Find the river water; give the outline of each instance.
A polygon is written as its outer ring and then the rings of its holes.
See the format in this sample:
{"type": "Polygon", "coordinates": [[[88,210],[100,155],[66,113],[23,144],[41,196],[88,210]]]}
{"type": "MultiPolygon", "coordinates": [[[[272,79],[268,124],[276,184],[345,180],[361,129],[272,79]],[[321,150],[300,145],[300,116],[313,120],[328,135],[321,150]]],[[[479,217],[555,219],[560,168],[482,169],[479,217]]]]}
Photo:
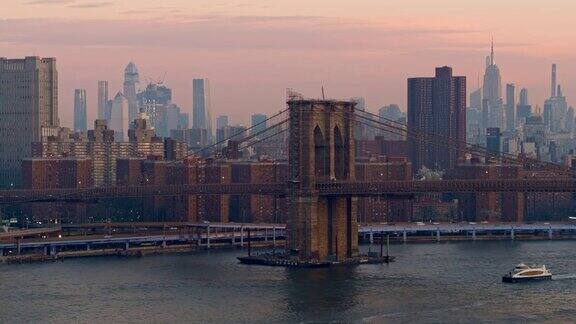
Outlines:
{"type": "Polygon", "coordinates": [[[111,257],[72,259],[56,263],[13,265],[0,265],[0,323],[66,322],[160,322],[165,323],[206,322],[364,322],[369,323],[396,322],[552,322],[576,320],[576,242],[564,241],[502,242],[471,242],[392,245],[391,251],[398,261],[389,265],[367,265],[350,268],[301,270],[240,265],[234,258],[244,252],[237,250],[225,250],[128,258],[111,257]],[[555,274],[562,274],[557,280],[522,284],[501,284],[501,275],[519,262],[547,264],[555,274]]]}

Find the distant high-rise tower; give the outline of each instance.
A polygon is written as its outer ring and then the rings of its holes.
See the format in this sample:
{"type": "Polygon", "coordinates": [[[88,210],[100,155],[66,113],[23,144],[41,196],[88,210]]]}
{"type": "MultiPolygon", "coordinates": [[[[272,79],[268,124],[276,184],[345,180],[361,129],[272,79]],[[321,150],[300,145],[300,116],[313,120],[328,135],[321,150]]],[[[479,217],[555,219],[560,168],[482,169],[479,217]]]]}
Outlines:
{"type": "MultiPolygon", "coordinates": [[[[169,126],[167,119],[167,114],[171,106],[172,94],[172,90],[164,85],[159,83],[150,83],[145,87],[147,88],[137,94],[137,103],[139,112],[146,113],[149,118],[149,126],[155,129],[158,136],[163,137],[168,137],[172,126],[176,129],[173,124],[169,126]]],[[[132,123],[134,120],[132,119],[128,122],[132,123]]],[[[173,108],[171,112],[175,112],[173,108]]]]}
{"type": "Polygon", "coordinates": [[[532,114],[532,108],[529,103],[528,92],[527,88],[522,88],[520,92],[519,98],[519,102],[517,106],[516,116],[517,120],[521,122],[521,123],[525,123],[528,117],[529,118],[532,114]]]}
{"type": "Polygon", "coordinates": [[[515,92],[515,84],[507,84],[506,87],[506,131],[512,131],[515,129],[516,117],[515,111],[516,107],[515,92]]]}
{"type": "Polygon", "coordinates": [[[381,122],[383,122],[387,119],[392,119],[390,120],[398,121],[401,119],[405,118],[405,116],[398,105],[396,104],[389,104],[391,105],[384,106],[379,109],[378,114],[381,119],[381,122]]]}
{"type": "MultiPolygon", "coordinates": [[[[381,107],[378,112],[379,118],[380,123],[384,123],[393,127],[397,127],[396,121],[405,124],[406,122],[406,115],[401,111],[400,107],[396,104],[391,104],[386,106],[381,107]]],[[[399,134],[396,132],[383,131],[381,126],[379,131],[376,135],[381,137],[386,140],[404,140],[406,139],[405,135],[399,134]]],[[[370,118],[370,116],[364,113],[364,117],[370,118]]],[[[401,127],[405,129],[406,125],[401,127]]]]}
{"type": "Polygon", "coordinates": [[[124,92],[123,94],[128,103],[128,118],[131,122],[138,117],[138,110],[137,95],[139,88],[139,74],[138,70],[136,66],[132,61],[126,67],[124,73],[124,92]]]}
{"type": "MultiPolygon", "coordinates": [[[[436,77],[408,78],[408,132],[410,140],[410,156],[416,173],[423,166],[434,169],[449,170],[456,166],[457,161],[464,156],[466,136],[466,78],[462,76],[453,76],[451,67],[436,67],[436,77]],[[439,135],[449,146],[437,146],[417,136],[415,132],[419,132],[439,135]]],[[[433,142],[440,139],[432,139],[433,142]]]]}
{"type": "Polygon", "coordinates": [[[520,92],[519,99],[519,105],[529,105],[529,102],[528,91],[526,88],[522,88],[520,92]]]}
{"type": "Polygon", "coordinates": [[[193,82],[193,112],[192,110],[193,121],[192,121],[194,129],[206,129],[211,139],[213,135],[212,127],[211,102],[209,80],[207,79],[194,79],[193,82]]]}
{"type": "Polygon", "coordinates": [[[253,127],[251,130],[251,134],[255,134],[264,130],[267,128],[266,122],[267,116],[264,114],[253,114],[251,117],[251,126],[253,127]]]}
{"type": "Polygon", "coordinates": [[[557,69],[556,64],[552,64],[551,77],[551,98],[553,98],[557,96],[557,69]]]}
{"type": "Polygon", "coordinates": [[[114,138],[116,142],[122,142],[128,140],[128,130],[129,126],[128,115],[128,101],[122,93],[118,92],[113,100],[110,119],[110,124],[109,129],[114,130],[114,138]]]}
{"type": "Polygon", "coordinates": [[[229,117],[225,115],[221,115],[216,118],[216,142],[220,142],[222,141],[229,136],[229,117]]]}
{"type": "Polygon", "coordinates": [[[563,96],[561,86],[557,82],[557,69],[556,64],[553,64],[551,74],[551,97],[545,101],[544,108],[544,122],[550,132],[558,132],[567,130],[567,126],[572,123],[568,119],[568,107],[565,96],[563,96]]]}
{"type": "Polygon", "coordinates": [[[500,131],[500,129],[496,127],[489,127],[487,130],[486,135],[486,139],[488,154],[491,156],[499,156],[502,150],[502,139],[500,131]]]}
{"type": "Polygon", "coordinates": [[[54,130],[59,126],[58,109],[58,75],[56,67],[56,58],[41,58],[33,56],[22,59],[12,59],[0,58],[0,187],[14,187],[19,185],[21,181],[21,160],[31,156],[31,143],[41,141],[46,131],[54,130]]]}
{"type": "Polygon", "coordinates": [[[216,120],[216,128],[219,129],[223,129],[229,126],[229,120],[228,116],[224,115],[220,115],[222,116],[218,116],[216,120]]]}
{"type": "Polygon", "coordinates": [[[482,108],[482,88],[478,88],[477,90],[473,91],[470,95],[470,107],[474,109],[481,110],[482,108]]]}
{"type": "Polygon", "coordinates": [[[110,113],[108,103],[109,98],[108,91],[108,82],[106,81],[98,81],[98,119],[109,120],[109,115],[110,113]]]}
{"type": "Polygon", "coordinates": [[[75,89],[74,102],[74,131],[79,132],[83,132],[87,131],[87,110],[86,89],[75,89]]]}
{"type": "Polygon", "coordinates": [[[484,77],[483,94],[483,99],[487,100],[488,118],[488,124],[484,127],[496,127],[503,128],[504,124],[504,114],[502,98],[501,78],[499,69],[494,60],[494,45],[492,41],[489,63],[487,65],[484,77]]]}

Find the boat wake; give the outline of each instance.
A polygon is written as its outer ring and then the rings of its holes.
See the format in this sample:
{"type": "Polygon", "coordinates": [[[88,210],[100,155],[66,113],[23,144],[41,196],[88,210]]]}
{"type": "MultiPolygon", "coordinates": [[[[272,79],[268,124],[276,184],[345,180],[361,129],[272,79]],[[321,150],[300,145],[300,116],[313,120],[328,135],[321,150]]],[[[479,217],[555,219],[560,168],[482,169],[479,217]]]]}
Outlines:
{"type": "Polygon", "coordinates": [[[576,279],[576,274],[562,274],[558,275],[554,275],[552,276],[552,280],[559,280],[572,279],[576,279]]]}

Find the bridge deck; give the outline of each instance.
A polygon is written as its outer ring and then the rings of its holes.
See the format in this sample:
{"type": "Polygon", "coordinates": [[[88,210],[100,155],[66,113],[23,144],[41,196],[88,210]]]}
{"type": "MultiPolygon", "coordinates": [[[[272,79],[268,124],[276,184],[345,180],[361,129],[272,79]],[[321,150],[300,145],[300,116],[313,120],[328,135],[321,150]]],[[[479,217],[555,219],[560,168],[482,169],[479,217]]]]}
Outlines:
{"type": "Polygon", "coordinates": [[[513,230],[518,232],[523,231],[572,231],[576,232],[576,224],[572,223],[539,223],[531,224],[509,223],[492,223],[485,224],[481,223],[475,224],[465,223],[447,224],[443,223],[437,224],[429,224],[419,225],[412,223],[407,224],[396,224],[392,225],[382,224],[367,224],[358,226],[360,234],[384,232],[388,234],[392,233],[415,232],[423,232],[427,231],[432,232],[451,233],[467,231],[470,232],[475,231],[479,232],[486,231],[496,232],[501,231],[509,232],[513,230]]]}
{"type": "MultiPolygon", "coordinates": [[[[488,180],[448,180],[426,181],[393,181],[371,182],[340,182],[320,183],[316,186],[319,195],[378,196],[400,194],[412,194],[434,192],[443,193],[506,192],[576,192],[576,179],[549,179],[510,179],[488,180]]],[[[0,203],[4,204],[35,201],[41,202],[86,200],[104,198],[119,198],[161,196],[206,195],[219,195],[223,194],[238,195],[251,194],[284,196],[290,193],[288,183],[269,183],[265,184],[199,184],[177,185],[139,186],[79,189],[0,190],[0,203]]]]}

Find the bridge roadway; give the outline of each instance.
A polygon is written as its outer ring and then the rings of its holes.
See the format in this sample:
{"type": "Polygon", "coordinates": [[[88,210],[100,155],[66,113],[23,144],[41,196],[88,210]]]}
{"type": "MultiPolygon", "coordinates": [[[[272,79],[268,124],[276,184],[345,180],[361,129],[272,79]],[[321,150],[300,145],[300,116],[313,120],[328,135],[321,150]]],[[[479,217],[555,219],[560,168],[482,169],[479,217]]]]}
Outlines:
{"type": "Polygon", "coordinates": [[[250,234],[251,239],[266,240],[275,240],[285,238],[285,224],[258,224],[252,223],[248,224],[232,223],[175,223],[103,223],[68,225],[47,229],[37,229],[34,233],[35,237],[28,237],[34,234],[22,231],[9,232],[5,234],[15,233],[13,235],[5,237],[5,241],[0,243],[0,257],[2,250],[50,248],[82,246],[89,250],[98,246],[107,245],[117,245],[125,247],[136,244],[138,245],[147,243],[167,245],[174,244],[185,244],[193,241],[210,248],[211,241],[229,241],[234,245],[244,246],[244,242],[250,234]],[[78,230],[85,229],[129,228],[132,227],[146,230],[155,229],[155,233],[113,233],[109,235],[102,233],[98,234],[39,238],[39,234],[51,234],[70,229],[78,230]],[[193,228],[201,229],[204,231],[180,231],[193,228]],[[162,234],[161,228],[167,228],[166,234],[162,234]],[[19,234],[23,236],[13,236],[19,234]]]}
{"type": "MultiPolygon", "coordinates": [[[[392,181],[370,182],[338,182],[318,183],[316,187],[319,195],[349,195],[362,196],[407,195],[432,192],[439,193],[508,192],[576,192],[576,179],[562,179],[549,178],[545,179],[509,179],[487,180],[447,180],[425,181],[392,181]]],[[[6,204],[35,201],[42,202],[65,201],[81,201],[102,198],[119,198],[161,196],[200,195],[214,195],[227,194],[236,195],[251,194],[285,196],[290,187],[289,183],[264,183],[262,184],[197,184],[175,185],[130,186],[82,189],[47,189],[15,190],[0,190],[0,204],[6,204]]]]}
{"type": "MultiPolygon", "coordinates": [[[[175,228],[179,229],[194,228],[202,228],[204,232],[178,232],[172,231],[165,234],[120,234],[106,235],[102,234],[74,236],[58,238],[33,238],[0,242],[0,250],[21,249],[56,248],[60,247],[83,246],[87,248],[108,245],[130,246],[148,243],[159,244],[183,244],[196,241],[210,249],[210,240],[230,241],[233,245],[244,246],[244,241],[248,236],[248,229],[252,230],[251,239],[272,240],[285,238],[286,225],[282,224],[207,223],[175,223],[108,223],[65,225],[54,230],[98,228],[122,228],[137,227],[143,229],[175,228]]],[[[453,223],[426,224],[405,223],[401,224],[359,224],[359,235],[367,239],[373,240],[374,236],[385,235],[402,236],[405,241],[408,235],[424,236],[435,235],[439,241],[441,235],[452,234],[450,235],[466,234],[475,238],[476,234],[493,233],[491,234],[509,235],[512,240],[516,234],[540,232],[546,233],[551,240],[554,233],[576,235],[576,223],[536,223],[532,224],[512,223],[453,223]]]]}
{"type": "Polygon", "coordinates": [[[41,235],[46,235],[54,233],[57,233],[61,231],[61,227],[55,227],[53,228],[35,228],[31,229],[17,230],[6,232],[0,232],[0,241],[8,239],[16,238],[21,237],[29,237],[41,235]]]}
{"type": "Polygon", "coordinates": [[[374,236],[383,235],[391,235],[402,236],[405,242],[408,235],[417,235],[419,236],[435,234],[439,241],[442,234],[447,234],[456,235],[460,234],[471,235],[474,240],[477,234],[483,234],[488,233],[502,235],[509,235],[512,240],[516,234],[542,232],[540,233],[547,233],[549,239],[553,238],[554,233],[568,234],[572,235],[576,235],[576,223],[535,223],[531,224],[519,223],[438,223],[434,224],[424,223],[419,225],[414,223],[408,223],[404,224],[396,224],[392,225],[386,224],[365,224],[359,226],[359,234],[365,238],[369,238],[371,242],[374,236]]]}
{"type": "Polygon", "coordinates": [[[413,223],[406,223],[404,224],[396,224],[392,225],[386,224],[364,224],[359,226],[359,233],[364,234],[372,232],[377,233],[381,232],[388,233],[400,233],[404,231],[413,233],[418,232],[435,232],[438,230],[442,233],[452,233],[470,231],[509,231],[513,229],[517,231],[546,231],[550,230],[557,231],[574,231],[576,234],[576,223],[535,223],[531,224],[517,223],[438,223],[434,224],[424,223],[424,225],[420,225],[413,223]]]}

